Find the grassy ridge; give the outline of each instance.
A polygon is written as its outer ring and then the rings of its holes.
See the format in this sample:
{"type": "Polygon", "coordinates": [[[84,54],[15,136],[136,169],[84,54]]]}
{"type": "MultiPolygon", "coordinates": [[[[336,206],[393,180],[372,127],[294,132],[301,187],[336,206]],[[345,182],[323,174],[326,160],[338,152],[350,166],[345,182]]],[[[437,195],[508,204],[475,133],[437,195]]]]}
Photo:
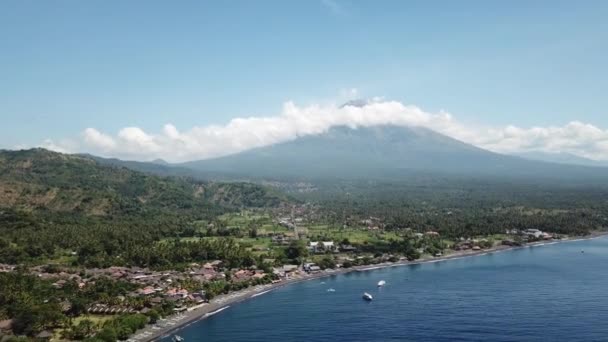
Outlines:
{"type": "Polygon", "coordinates": [[[153,176],[124,168],[101,165],[89,157],[60,154],[41,149],[33,149],[22,151],[0,151],[0,207],[9,207],[26,211],[45,210],[64,212],[77,212],[89,215],[118,215],[151,210],[189,210],[212,206],[235,207],[270,207],[278,205],[287,198],[262,186],[245,183],[211,183],[182,178],[153,176]]]}

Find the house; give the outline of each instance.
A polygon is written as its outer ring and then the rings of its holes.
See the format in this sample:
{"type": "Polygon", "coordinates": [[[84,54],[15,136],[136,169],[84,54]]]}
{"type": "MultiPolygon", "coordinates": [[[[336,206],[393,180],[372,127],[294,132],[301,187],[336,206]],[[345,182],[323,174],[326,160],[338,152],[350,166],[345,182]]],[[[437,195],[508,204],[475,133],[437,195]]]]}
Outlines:
{"type": "Polygon", "coordinates": [[[310,241],[309,244],[308,248],[311,252],[316,253],[322,253],[327,251],[330,252],[334,252],[337,250],[336,246],[333,241],[314,242],[310,241]]]}
{"type": "Polygon", "coordinates": [[[305,263],[303,267],[306,272],[310,273],[314,272],[318,272],[322,269],[320,267],[313,263],[305,263]]]}
{"type": "Polygon", "coordinates": [[[12,319],[8,319],[0,321],[0,331],[9,331],[12,329],[13,321],[12,319]]]}
{"type": "Polygon", "coordinates": [[[66,284],[66,280],[62,280],[64,279],[60,280],[52,284],[55,288],[61,288],[66,284]]]}
{"type": "Polygon", "coordinates": [[[222,266],[223,262],[224,261],[219,260],[215,260],[209,263],[215,268],[220,268],[222,266]]]}
{"type": "Polygon", "coordinates": [[[60,304],[61,310],[64,314],[65,313],[69,312],[72,308],[72,304],[68,301],[62,301],[60,304]]]}
{"type": "Polygon", "coordinates": [[[198,304],[202,304],[202,303],[206,302],[204,295],[197,293],[193,293],[195,294],[191,294],[188,298],[192,301],[198,304]]]}
{"type": "Polygon", "coordinates": [[[252,278],[257,279],[263,279],[266,275],[265,273],[261,272],[256,272],[252,277],[252,278]]]}
{"type": "Polygon", "coordinates": [[[245,281],[250,279],[255,273],[254,271],[246,270],[238,270],[233,274],[232,278],[237,281],[245,281]]]}
{"type": "Polygon", "coordinates": [[[309,268],[309,272],[313,273],[321,271],[321,268],[319,266],[315,265],[309,268]]]}
{"type": "Polygon", "coordinates": [[[358,249],[357,248],[351,245],[346,244],[342,244],[341,246],[340,244],[339,250],[342,252],[354,252],[358,249]]]}
{"type": "Polygon", "coordinates": [[[428,231],[424,233],[426,234],[424,235],[431,236],[439,236],[439,233],[435,231],[428,231]]]}
{"type": "Polygon", "coordinates": [[[271,240],[273,242],[271,243],[283,245],[290,244],[288,243],[292,240],[291,239],[283,234],[279,234],[272,236],[271,240]]]}
{"type": "Polygon", "coordinates": [[[9,272],[13,271],[15,267],[15,266],[4,264],[0,264],[0,273],[9,272]]]}
{"type": "Polygon", "coordinates": [[[154,298],[150,299],[150,303],[155,304],[161,304],[162,302],[162,298],[158,297],[152,297],[154,298]]]}
{"type": "Polygon", "coordinates": [[[185,289],[169,288],[165,293],[165,295],[168,299],[173,300],[178,300],[186,298],[189,294],[187,290],[185,289]]]}
{"type": "Polygon", "coordinates": [[[149,286],[137,290],[138,294],[143,296],[147,296],[155,293],[156,291],[153,287],[149,286]]]}
{"type": "Polygon", "coordinates": [[[543,232],[537,229],[526,229],[524,232],[524,234],[530,236],[534,236],[535,238],[539,238],[542,236],[543,232]]]}
{"type": "Polygon", "coordinates": [[[473,247],[473,243],[471,241],[467,240],[468,241],[460,241],[456,243],[453,247],[454,250],[465,250],[470,249],[473,247]]]}
{"type": "Polygon", "coordinates": [[[116,271],[112,273],[111,274],[110,276],[115,279],[119,279],[125,277],[126,275],[126,273],[121,271],[116,271]]]}
{"type": "Polygon", "coordinates": [[[38,339],[45,340],[49,340],[53,337],[53,333],[49,331],[45,330],[36,335],[37,340],[38,339]]]}
{"type": "Polygon", "coordinates": [[[272,273],[279,277],[286,277],[290,274],[296,272],[298,269],[298,265],[285,265],[283,266],[278,268],[274,268],[272,273]]]}
{"type": "Polygon", "coordinates": [[[333,241],[325,241],[327,242],[322,242],[322,243],[324,250],[328,251],[332,251],[333,252],[336,248],[336,246],[333,241]]]}
{"type": "Polygon", "coordinates": [[[283,226],[289,229],[295,229],[296,227],[289,219],[285,218],[280,220],[279,221],[279,225],[283,226]]]}
{"type": "Polygon", "coordinates": [[[316,264],[312,263],[305,263],[303,266],[304,271],[308,272],[311,269],[309,268],[313,266],[316,264]]]}

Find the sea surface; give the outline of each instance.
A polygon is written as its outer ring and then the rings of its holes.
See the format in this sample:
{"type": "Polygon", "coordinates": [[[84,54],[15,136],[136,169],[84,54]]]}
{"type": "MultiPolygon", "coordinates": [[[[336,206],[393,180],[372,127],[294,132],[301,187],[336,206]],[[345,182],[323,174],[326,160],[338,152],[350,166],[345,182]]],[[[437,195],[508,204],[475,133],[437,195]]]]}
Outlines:
{"type": "Polygon", "coordinates": [[[287,286],[231,307],[205,320],[199,321],[177,332],[188,342],[201,341],[479,341],[608,341],[608,238],[603,237],[598,239],[560,243],[525,248],[453,260],[351,273],[287,286]],[[362,301],[362,294],[366,291],[373,295],[373,302],[362,301]],[[386,287],[377,288],[376,283],[381,280],[386,280],[386,287]],[[336,292],[327,292],[332,287],[336,292]]]}

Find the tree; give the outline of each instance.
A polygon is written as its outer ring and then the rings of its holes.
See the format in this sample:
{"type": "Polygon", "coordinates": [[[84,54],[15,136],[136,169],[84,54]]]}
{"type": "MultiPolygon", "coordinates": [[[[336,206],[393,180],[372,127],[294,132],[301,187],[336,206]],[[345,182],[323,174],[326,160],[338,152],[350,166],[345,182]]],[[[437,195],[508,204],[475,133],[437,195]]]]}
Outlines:
{"type": "Polygon", "coordinates": [[[110,327],[105,327],[94,337],[97,339],[101,340],[105,342],[114,342],[118,340],[118,337],[116,332],[114,328],[110,327]]]}
{"type": "Polygon", "coordinates": [[[95,324],[92,320],[85,319],[80,321],[78,325],[74,326],[69,330],[67,338],[74,340],[82,340],[90,336],[94,333],[95,329],[95,324]]]}
{"type": "Polygon", "coordinates": [[[410,261],[416,260],[416,259],[420,258],[420,253],[411,242],[412,241],[408,239],[404,239],[403,243],[404,245],[403,252],[407,259],[410,261]]]}
{"type": "Polygon", "coordinates": [[[80,315],[86,311],[86,302],[84,299],[76,297],[71,302],[71,306],[69,311],[69,315],[75,317],[80,315]]]}
{"type": "Polygon", "coordinates": [[[290,259],[299,261],[307,256],[308,256],[308,250],[303,240],[295,240],[291,242],[286,251],[286,256],[290,259]]]}
{"type": "Polygon", "coordinates": [[[318,266],[322,269],[332,269],[336,267],[336,263],[333,257],[334,256],[326,255],[318,262],[318,266]]]}
{"type": "Polygon", "coordinates": [[[150,325],[151,324],[155,324],[160,318],[160,314],[154,309],[152,309],[146,313],[146,316],[148,316],[150,325]]]}

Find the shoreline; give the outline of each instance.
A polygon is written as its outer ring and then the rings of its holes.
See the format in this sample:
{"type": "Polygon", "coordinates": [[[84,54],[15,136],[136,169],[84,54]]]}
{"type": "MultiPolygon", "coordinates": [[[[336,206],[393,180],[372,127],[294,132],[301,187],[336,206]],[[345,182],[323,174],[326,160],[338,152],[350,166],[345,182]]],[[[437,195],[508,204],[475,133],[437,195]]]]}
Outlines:
{"type": "Polygon", "coordinates": [[[341,269],[330,271],[323,271],[319,273],[297,277],[273,284],[260,285],[235,292],[218,296],[209,303],[192,310],[180,313],[161,320],[155,325],[140,330],[126,341],[131,342],[146,342],[157,341],[196,322],[212,316],[238,303],[261,296],[282,287],[302,282],[355,272],[364,272],[387,268],[407,266],[428,263],[440,262],[501,252],[532,247],[550,245],[562,243],[589,240],[607,236],[608,232],[595,232],[585,236],[568,237],[564,239],[533,242],[520,246],[511,246],[499,245],[488,249],[475,251],[470,250],[458,251],[445,256],[437,257],[428,256],[414,261],[407,261],[389,262],[371,265],[357,266],[346,269],[341,269]]]}

